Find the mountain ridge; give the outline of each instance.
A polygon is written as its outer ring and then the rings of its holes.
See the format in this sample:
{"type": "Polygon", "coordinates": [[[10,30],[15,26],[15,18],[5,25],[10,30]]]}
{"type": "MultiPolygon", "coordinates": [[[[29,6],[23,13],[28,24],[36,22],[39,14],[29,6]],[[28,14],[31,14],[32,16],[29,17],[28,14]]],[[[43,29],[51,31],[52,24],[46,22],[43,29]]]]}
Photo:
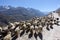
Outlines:
{"type": "MultiPolygon", "coordinates": [[[[23,7],[18,7],[6,6],[0,6],[0,16],[1,14],[0,18],[2,21],[3,19],[8,21],[8,22],[12,22],[24,20],[28,20],[32,18],[37,16],[38,17],[46,15],[42,12],[38,10],[31,8],[28,9],[23,7]],[[2,18],[2,19],[1,19],[1,18],[2,18]]],[[[0,22],[1,22],[1,21],[0,20],[0,22]]]]}

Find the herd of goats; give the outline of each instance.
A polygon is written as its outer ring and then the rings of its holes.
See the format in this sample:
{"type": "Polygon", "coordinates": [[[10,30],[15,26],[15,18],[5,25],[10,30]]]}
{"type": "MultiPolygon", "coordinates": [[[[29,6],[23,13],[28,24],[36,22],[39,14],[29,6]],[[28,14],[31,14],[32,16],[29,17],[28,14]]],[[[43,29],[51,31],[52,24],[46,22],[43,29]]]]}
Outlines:
{"type": "Polygon", "coordinates": [[[22,37],[25,33],[25,35],[29,34],[28,35],[29,40],[33,35],[36,40],[37,40],[37,36],[38,37],[42,40],[43,40],[43,34],[42,36],[43,28],[46,27],[46,30],[50,31],[50,29],[53,29],[53,25],[55,25],[60,26],[59,23],[59,21],[60,23],[59,18],[50,17],[46,16],[42,17],[36,17],[30,20],[23,21],[11,23],[6,27],[2,28],[4,27],[0,27],[0,40],[15,40],[19,37],[22,37]],[[19,36],[19,34],[20,34],[20,35],[19,36]]]}

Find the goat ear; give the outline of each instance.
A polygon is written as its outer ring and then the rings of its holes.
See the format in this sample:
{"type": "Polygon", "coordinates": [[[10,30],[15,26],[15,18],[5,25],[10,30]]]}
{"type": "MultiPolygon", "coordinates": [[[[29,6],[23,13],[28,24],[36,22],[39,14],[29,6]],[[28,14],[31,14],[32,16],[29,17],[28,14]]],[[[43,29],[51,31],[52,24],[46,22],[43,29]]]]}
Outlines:
{"type": "Polygon", "coordinates": [[[43,39],[42,33],[39,32],[38,35],[41,40],[42,40],[42,37],[43,39]]]}
{"type": "Polygon", "coordinates": [[[38,33],[37,35],[35,31],[34,36],[36,40],[37,40],[37,39],[38,33]]]}
{"type": "Polygon", "coordinates": [[[20,38],[25,32],[25,30],[23,30],[20,34],[20,38]]]}

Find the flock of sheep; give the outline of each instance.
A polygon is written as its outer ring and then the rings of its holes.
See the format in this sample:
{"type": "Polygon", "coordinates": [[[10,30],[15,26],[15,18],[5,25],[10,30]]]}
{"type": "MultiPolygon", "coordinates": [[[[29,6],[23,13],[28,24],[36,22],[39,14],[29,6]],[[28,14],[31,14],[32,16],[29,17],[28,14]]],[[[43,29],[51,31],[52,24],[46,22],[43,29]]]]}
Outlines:
{"type": "Polygon", "coordinates": [[[24,34],[27,35],[28,33],[28,38],[32,38],[30,37],[34,36],[36,40],[37,40],[37,36],[42,40],[43,40],[43,37],[42,32],[44,27],[46,27],[46,30],[50,31],[48,30],[53,29],[53,25],[57,25],[60,26],[58,23],[59,23],[59,18],[54,18],[53,16],[49,17],[47,16],[43,16],[45,17],[36,17],[30,20],[23,21],[11,23],[5,27],[0,27],[0,40],[16,40],[18,37],[18,34],[21,34],[19,35],[21,38],[24,34]]]}

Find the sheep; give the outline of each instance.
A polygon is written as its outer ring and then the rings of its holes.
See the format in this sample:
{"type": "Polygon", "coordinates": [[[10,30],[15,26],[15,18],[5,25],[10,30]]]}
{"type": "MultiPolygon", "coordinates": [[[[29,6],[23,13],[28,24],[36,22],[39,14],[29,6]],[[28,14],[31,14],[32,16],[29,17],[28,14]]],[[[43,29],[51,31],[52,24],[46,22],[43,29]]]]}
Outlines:
{"type": "Polygon", "coordinates": [[[4,38],[3,40],[11,40],[11,32],[8,32],[8,33],[4,38]]]}
{"type": "Polygon", "coordinates": [[[12,35],[14,35],[11,40],[16,40],[18,37],[18,31],[14,31],[14,34],[12,35]]]}
{"type": "Polygon", "coordinates": [[[20,38],[25,32],[25,30],[22,30],[21,34],[20,32],[20,38]]]}
{"type": "Polygon", "coordinates": [[[13,27],[10,28],[13,29],[15,28],[15,25],[12,23],[9,24],[13,27]]]}
{"type": "Polygon", "coordinates": [[[8,33],[8,30],[2,30],[1,34],[4,38],[8,33]]]}

